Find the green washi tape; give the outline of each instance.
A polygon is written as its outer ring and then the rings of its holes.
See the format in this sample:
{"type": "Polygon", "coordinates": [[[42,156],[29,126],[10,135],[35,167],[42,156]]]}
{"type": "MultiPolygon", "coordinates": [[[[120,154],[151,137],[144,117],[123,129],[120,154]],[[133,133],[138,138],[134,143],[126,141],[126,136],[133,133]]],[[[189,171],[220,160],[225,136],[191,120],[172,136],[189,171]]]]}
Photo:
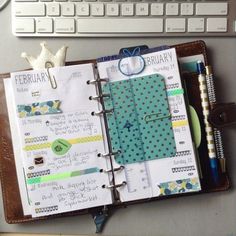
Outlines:
{"type": "Polygon", "coordinates": [[[66,140],[64,139],[58,139],[56,140],[52,143],[51,148],[54,153],[54,154],[59,155],[65,155],[70,149],[72,145],[66,140]]]}

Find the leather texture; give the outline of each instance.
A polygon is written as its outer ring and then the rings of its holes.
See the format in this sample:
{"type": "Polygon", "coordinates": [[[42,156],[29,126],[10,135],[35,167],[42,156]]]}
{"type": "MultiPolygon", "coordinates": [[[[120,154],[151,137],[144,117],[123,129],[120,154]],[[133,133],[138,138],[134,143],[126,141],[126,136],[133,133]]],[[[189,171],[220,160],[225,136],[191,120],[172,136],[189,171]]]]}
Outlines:
{"type": "Polygon", "coordinates": [[[226,127],[236,124],[236,104],[234,103],[219,103],[221,104],[216,104],[212,110],[210,115],[209,116],[209,122],[215,127],[220,129],[226,127]]]}
{"type": "MultiPolygon", "coordinates": [[[[9,78],[10,74],[2,74],[0,77],[0,172],[2,191],[4,204],[5,218],[8,223],[21,223],[39,219],[81,214],[85,214],[98,209],[96,208],[89,210],[76,211],[47,217],[33,218],[30,216],[24,216],[21,203],[16,173],[10,129],[7,110],[3,81],[4,78],[9,78]]],[[[221,182],[219,186],[215,186],[212,184],[208,173],[210,173],[209,166],[209,161],[206,146],[206,141],[203,140],[203,145],[199,152],[200,157],[203,177],[202,186],[203,190],[201,192],[219,191],[229,189],[229,180],[226,174],[221,176],[221,182]]],[[[179,57],[201,54],[203,54],[207,63],[207,57],[206,46],[203,41],[196,41],[179,45],[174,45],[175,48],[179,57]]],[[[189,100],[195,104],[200,111],[200,97],[197,84],[196,74],[189,73],[187,74],[183,74],[185,81],[188,81],[186,86],[190,95],[189,100]]],[[[95,60],[86,60],[88,61],[70,62],[66,65],[70,65],[88,63],[95,63],[95,60]]],[[[127,204],[117,203],[112,207],[121,207],[127,204]]],[[[143,200],[137,201],[131,203],[143,202],[143,200]]],[[[160,198],[151,199],[151,200],[160,199],[160,198]]],[[[202,119],[201,114],[199,119],[202,119]]]]}

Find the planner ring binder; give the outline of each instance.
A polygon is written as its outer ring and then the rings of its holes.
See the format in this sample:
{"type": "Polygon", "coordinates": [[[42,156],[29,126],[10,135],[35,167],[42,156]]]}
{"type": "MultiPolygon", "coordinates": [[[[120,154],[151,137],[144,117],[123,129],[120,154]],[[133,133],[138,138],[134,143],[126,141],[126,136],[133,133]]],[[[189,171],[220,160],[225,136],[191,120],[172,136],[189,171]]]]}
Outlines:
{"type": "Polygon", "coordinates": [[[110,97],[110,94],[101,94],[103,95],[91,96],[90,95],[89,100],[98,100],[102,98],[109,97],[110,97]]]}
{"type": "Polygon", "coordinates": [[[102,169],[101,168],[100,172],[109,173],[113,171],[119,171],[124,169],[126,167],[122,165],[116,168],[106,170],[102,169]]]}
{"type": "Polygon", "coordinates": [[[123,183],[112,185],[104,185],[101,187],[105,188],[112,189],[121,187],[126,185],[128,183],[125,181],[121,182],[123,183]]]}
{"type": "Polygon", "coordinates": [[[91,114],[92,116],[97,115],[101,115],[105,113],[112,113],[113,111],[113,109],[109,109],[107,110],[102,110],[95,112],[96,111],[91,112],[91,114]]]}
{"type": "Polygon", "coordinates": [[[106,157],[119,154],[120,153],[122,152],[120,150],[116,150],[118,151],[115,151],[107,153],[101,154],[103,153],[98,153],[97,156],[100,157],[106,157]]]}
{"type": "Polygon", "coordinates": [[[98,78],[93,80],[89,80],[88,79],[87,84],[95,84],[99,82],[107,82],[107,79],[102,79],[98,78]]]}
{"type": "MultiPolygon", "coordinates": [[[[104,157],[109,159],[111,164],[111,169],[100,169],[101,174],[102,173],[111,174],[112,178],[110,185],[106,185],[106,184],[102,185],[102,188],[106,189],[110,189],[113,191],[115,198],[120,202],[120,198],[116,188],[119,188],[127,184],[126,181],[124,181],[120,183],[116,183],[115,180],[115,172],[121,171],[125,168],[122,164],[118,167],[114,167],[113,164],[112,157],[113,155],[115,159],[115,156],[121,153],[121,150],[116,150],[114,151],[109,145],[109,151],[106,153],[99,153],[98,152],[97,157],[104,157]]],[[[101,104],[102,108],[102,110],[96,111],[92,111],[91,114],[93,116],[104,116],[105,124],[106,127],[106,114],[115,112],[114,111],[114,109],[105,109],[104,102],[104,98],[110,98],[111,95],[108,93],[102,93],[101,84],[103,82],[107,83],[110,79],[101,79],[98,77],[94,80],[88,80],[87,83],[89,85],[95,85],[97,88],[97,92],[98,94],[90,96],[89,95],[89,100],[95,100],[101,104]]],[[[108,141],[109,139],[109,134],[107,134],[108,136],[108,141]]]]}
{"type": "MultiPolygon", "coordinates": [[[[22,208],[29,205],[27,195],[22,201],[20,194],[26,179],[17,177],[17,170],[22,170],[18,160],[19,152],[15,157],[13,147],[18,148],[19,139],[15,132],[10,138],[10,121],[14,116],[7,112],[7,101],[9,101],[10,109],[14,108],[11,102],[12,84],[13,80],[7,80],[12,76],[8,73],[0,75],[0,173],[5,215],[7,223],[20,223],[42,219],[50,219],[54,217],[67,216],[92,213],[95,223],[103,226],[102,220],[107,218],[112,210],[130,204],[166,198],[184,193],[190,194],[226,190],[230,187],[227,171],[221,172],[221,182],[217,186],[213,184],[210,173],[206,139],[202,131],[201,136],[201,144],[197,149],[199,156],[199,166],[201,166],[201,192],[199,181],[195,178],[191,178],[193,173],[197,173],[196,166],[181,162],[180,160],[188,160],[188,156],[192,156],[192,150],[185,149],[177,150],[175,156],[160,160],[148,160],[144,159],[134,163],[133,156],[136,162],[138,156],[135,151],[140,151],[139,157],[143,157],[143,150],[140,146],[131,146],[130,138],[137,144],[142,144],[139,138],[138,130],[135,130],[136,124],[135,114],[132,110],[134,101],[130,88],[130,81],[117,83],[117,87],[111,84],[114,80],[109,81],[106,77],[108,64],[104,64],[104,74],[100,62],[106,61],[107,57],[96,60],[68,62],[68,66],[77,66],[61,68],[68,73],[63,73],[55,68],[49,69],[51,76],[55,75],[58,85],[63,81],[74,72],[73,77],[78,75],[78,79],[67,80],[68,84],[78,82],[78,86],[71,85],[73,89],[77,89],[78,100],[74,98],[75,94],[66,93],[61,99],[68,101],[68,107],[76,107],[72,112],[74,118],[68,116],[68,120],[76,121],[81,119],[73,119],[80,113],[75,111],[86,108],[86,113],[81,111],[81,117],[86,115],[84,126],[89,134],[90,130],[90,121],[95,123],[101,128],[100,135],[88,136],[70,139],[66,139],[66,145],[72,148],[65,154],[65,158],[76,149],[75,143],[79,142],[78,147],[88,141],[88,152],[81,152],[81,161],[91,155],[87,168],[75,169],[71,172],[65,172],[61,175],[51,175],[51,179],[44,175],[40,178],[29,178],[29,189],[39,192],[35,197],[42,196],[39,188],[44,187],[50,188],[48,192],[64,192],[63,188],[58,188],[54,185],[50,186],[50,181],[57,177],[60,184],[69,182],[69,191],[78,186],[78,204],[72,209],[68,204],[68,211],[63,208],[57,215],[55,209],[50,216],[45,212],[40,212],[47,208],[39,207],[35,204],[34,211],[22,208]],[[114,129],[110,129],[110,125],[116,113],[116,109],[127,117],[119,119],[120,127],[124,133],[124,147],[112,136],[116,125],[113,121],[114,129]],[[118,105],[114,103],[114,93],[120,94],[121,90],[125,95],[121,95],[124,99],[118,105]],[[91,111],[104,110],[100,116],[91,117],[91,111]],[[85,74],[78,73],[77,64],[83,64],[85,74]],[[3,79],[8,81],[8,90],[4,90],[3,79]],[[105,111],[114,107],[114,113],[108,115],[105,111]],[[126,150],[130,150],[130,158],[124,159],[126,150]],[[87,194],[90,201],[80,201],[82,197],[87,194]],[[97,96],[97,99],[88,100],[90,95],[97,96]],[[110,94],[111,99],[104,97],[103,94],[110,94]],[[137,131],[137,135],[133,136],[131,130],[137,131]],[[164,162],[168,165],[165,169],[161,166],[164,162]],[[88,184],[88,188],[81,188],[84,184],[88,184]],[[172,168],[170,163],[176,160],[172,168]],[[80,194],[81,189],[85,189],[84,193],[80,194]],[[41,181],[34,185],[33,181],[41,181]],[[171,176],[176,176],[173,182],[171,176]],[[133,117],[128,116],[132,111],[133,117]],[[126,134],[131,134],[127,139],[126,134]],[[96,141],[96,146],[91,142],[96,141]],[[99,75],[104,76],[100,80],[99,75]],[[160,181],[163,177],[166,181],[160,181]],[[127,92],[129,99],[125,96],[127,92]],[[94,206],[88,205],[92,202],[94,206]],[[105,172],[100,172],[101,168],[105,172]],[[131,100],[132,104],[128,107],[131,100]],[[124,170],[121,166],[125,165],[124,170]],[[12,194],[13,188],[15,194],[12,194]]],[[[185,94],[189,101],[201,118],[199,87],[196,73],[186,71],[183,76],[187,89],[185,94]]],[[[179,58],[190,57],[191,61],[194,56],[200,59],[204,58],[207,65],[206,45],[201,41],[171,46],[175,48],[179,58]]],[[[137,101],[145,102],[149,106],[154,103],[156,97],[159,93],[154,90],[151,95],[147,96],[150,100],[140,97],[144,87],[147,92],[152,92],[149,78],[143,78],[141,85],[137,84],[137,91],[134,95],[137,101]],[[145,83],[145,79],[150,84],[145,83]]],[[[214,104],[211,118],[213,122],[218,121],[220,111],[226,111],[230,118],[236,114],[236,106],[224,104],[214,104]]],[[[181,93],[178,83],[169,83],[163,91],[176,90],[176,93],[170,93],[168,99],[176,105],[178,101],[176,94],[181,93]]],[[[25,158],[26,161],[31,161],[29,171],[33,165],[41,170],[43,167],[42,162],[46,159],[42,156],[35,156],[35,159],[25,158]]],[[[43,139],[45,128],[40,135],[33,135],[25,137],[24,141],[27,146],[40,139],[44,143],[43,139]]],[[[187,118],[179,116],[175,120],[172,116],[171,122],[175,124],[176,135],[179,134],[181,122],[179,120],[187,118]]],[[[159,140],[159,135],[155,134],[146,136],[148,141],[159,140]]],[[[111,67],[110,73],[112,80],[118,71],[117,67],[111,67]]],[[[32,91],[32,98],[38,97],[38,91],[32,91]]],[[[55,208],[55,201],[50,200],[49,207],[55,208]]],[[[153,81],[159,82],[157,75],[153,75],[153,81]]],[[[66,114],[66,110],[62,109],[65,114],[57,115],[63,118],[66,114]]],[[[167,76],[167,81],[173,80],[172,76],[167,76]]],[[[47,120],[45,116],[35,118],[45,119],[45,126],[47,120]]],[[[112,56],[108,58],[116,60],[120,58],[112,56]]],[[[141,119],[151,112],[140,115],[141,119]]],[[[50,87],[49,81],[45,80],[45,84],[50,87]]],[[[55,158],[61,162],[61,155],[55,158]]],[[[149,52],[145,52],[143,57],[147,57],[149,52]]],[[[149,150],[151,151],[160,150],[153,148],[149,150]]],[[[50,90],[56,94],[58,90],[50,90]]],[[[155,108],[151,114],[157,113],[155,108]]],[[[168,149],[174,145],[167,145],[168,149]]],[[[31,126],[35,129],[36,123],[31,126]]],[[[137,82],[134,77],[133,84],[137,82]]],[[[144,126],[153,124],[149,122],[144,126]]],[[[150,128],[146,131],[156,130],[150,128]]],[[[178,108],[173,105],[173,110],[178,108]]],[[[170,49],[166,45],[164,49],[170,49]]],[[[24,74],[30,72],[18,72],[24,74]]],[[[163,89],[166,84],[162,83],[163,89]]],[[[49,163],[43,162],[44,166],[49,163]]],[[[13,130],[15,124],[13,119],[13,130]]],[[[42,125],[39,122],[40,130],[42,125]]],[[[153,51],[157,52],[156,47],[153,51]]],[[[17,95],[21,96],[22,92],[17,95]]],[[[65,140],[62,140],[63,145],[65,140]]]]}

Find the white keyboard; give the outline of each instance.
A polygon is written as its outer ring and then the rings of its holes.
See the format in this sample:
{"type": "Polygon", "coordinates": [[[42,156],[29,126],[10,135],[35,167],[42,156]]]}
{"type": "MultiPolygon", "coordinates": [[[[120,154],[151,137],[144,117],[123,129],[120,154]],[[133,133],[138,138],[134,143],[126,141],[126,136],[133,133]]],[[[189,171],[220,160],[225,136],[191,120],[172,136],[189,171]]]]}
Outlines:
{"type": "Polygon", "coordinates": [[[12,28],[13,32],[16,36],[57,37],[65,37],[126,36],[188,36],[236,36],[236,0],[174,0],[169,1],[153,0],[13,0],[12,7],[12,28]]]}

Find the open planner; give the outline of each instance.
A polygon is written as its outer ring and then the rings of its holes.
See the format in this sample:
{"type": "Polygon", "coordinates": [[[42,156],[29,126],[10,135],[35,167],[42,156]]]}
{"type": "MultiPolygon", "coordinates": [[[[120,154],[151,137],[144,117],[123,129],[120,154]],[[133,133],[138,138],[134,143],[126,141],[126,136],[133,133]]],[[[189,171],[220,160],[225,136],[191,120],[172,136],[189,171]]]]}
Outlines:
{"type": "Polygon", "coordinates": [[[215,187],[211,180],[204,131],[200,143],[196,145],[196,130],[192,124],[191,107],[198,115],[201,130],[201,112],[198,113],[199,102],[196,96],[188,96],[197,86],[189,86],[195,72],[190,69],[197,59],[207,62],[204,42],[198,41],[173,47],[164,46],[150,49],[139,47],[122,50],[120,54],[78,63],[71,63],[66,66],[40,70],[29,70],[16,72],[2,76],[1,85],[1,129],[0,133],[1,141],[0,148],[1,176],[6,220],[10,223],[17,223],[42,218],[72,214],[81,214],[107,208],[112,208],[136,202],[152,200],[179,194],[227,189],[229,185],[227,175],[221,173],[221,183],[215,187]],[[10,193],[14,187],[17,195],[14,200],[10,193]],[[191,71],[184,75],[182,71],[187,69],[191,71]],[[184,76],[191,78],[185,83],[184,76]],[[8,178],[10,172],[15,174],[8,178]]]}

